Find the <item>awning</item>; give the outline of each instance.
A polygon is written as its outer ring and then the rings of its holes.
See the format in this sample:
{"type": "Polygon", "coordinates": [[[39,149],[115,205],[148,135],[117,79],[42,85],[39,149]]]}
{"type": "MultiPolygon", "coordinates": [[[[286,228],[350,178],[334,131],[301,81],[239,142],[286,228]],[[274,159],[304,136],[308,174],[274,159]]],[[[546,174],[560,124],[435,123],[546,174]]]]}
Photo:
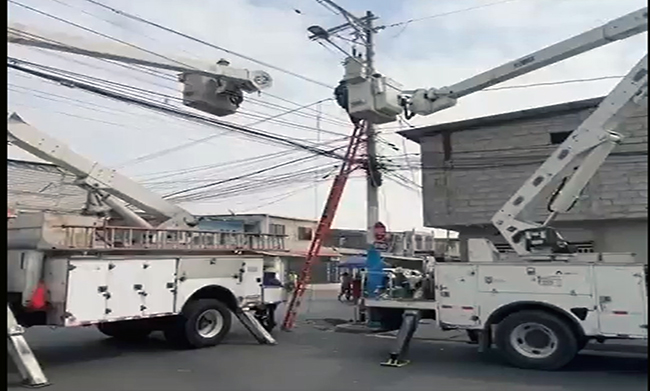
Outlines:
{"type": "MultiPolygon", "coordinates": [[[[295,250],[289,251],[259,251],[260,254],[265,255],[279,257],[304,258],[307,256],[307,251],[295,250]]],[[[342,255],[330,249],[322,248],[319,253],[319,257],[338,257],[342,255]]]]}
{"type": "MultiPolygon", "coordinates": [[[[342,258],[338,265],[339,268],[363,268],[367,267],[366,264],[366,256],[349,256],[342,258]]],[[[383,267],[391,267],[391,265],[382,260],[383,267]]]]}

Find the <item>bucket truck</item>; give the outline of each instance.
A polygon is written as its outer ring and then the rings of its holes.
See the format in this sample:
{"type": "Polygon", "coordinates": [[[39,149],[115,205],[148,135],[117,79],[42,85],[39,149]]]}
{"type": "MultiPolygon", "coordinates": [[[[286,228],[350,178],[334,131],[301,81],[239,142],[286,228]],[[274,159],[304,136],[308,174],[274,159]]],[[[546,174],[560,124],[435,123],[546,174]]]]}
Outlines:
{"type": "MultiPolygon", "coordinates": [[[[624,136],[614,131],[631,111],[647,103],[648,63],[646,54],[629,72],[581,125],[554,152],[493,217],[492,222],[516,252],[515,257],[500,255],[489,239],[468,239],[468,259],[460,263],[431,263],[421,283],[404,288],[412,293],[410,297],[394,294],[388,286],[369,292],[364,304],[386,330],[398,330],[396,344],[385,365],[400,366],[407,362],[404,357],[420,319],[431,318],[444,330],[467,330],[472,340],[483,350],[495,345],[506,360],[516,367],[551,370],[563,367],[591,340],[622,339],[647,339],[647,264],[636,259],[632,253],[576,253],[550,224],[558,214],[570,210],[591,178],[624,136]],[[540,194],[559,179],[564,179],[549,203],[551,212],[544,222],[526,221],[520,217],[522,211],[540,198],[540,194]]],[[[459,98],[615,41],[648,31],[647,8],[643,8],[598,27],[448,87],[402,91],[398,84],[379,74],[367,75],[357,59],[347,61],[344,82],[348,90],[347,110],[351,116],[377,123],[391,123],[402,111],[407,117],[432,114],[455,105],[459,98]]]]}
{"type": "Polygon", "coordinates": [[[175,58],[158,54],[133,45],[90,42],[78,37],[48,32],[41,32],[35,29],[15,24],[8,28],[8,43],[99,59],[109,60],[125,64],[138,65],[158,69],[179,72],[179,81],[183,83],[183,102],[186,106],[218,116],[227,116],[235,113],[244,100],[243,93],[254,93],[270,87],[273,80],[268,73],[258,70],[252,71],[230,67],[230,63],[223,59],[212,65],[201,64],[194,60],[175,58]]]}
{"type": "Polygon", "coordinates": [[[273,266],[278,260],[265,254],[284,250],[284,236],[278,235],[205,231],[197,229],[197,220],[192,214],[117,172],[79,155],[60,142],[25,122],[16,113],[8,117],[7,141],[42,159],[53,163],[77,177],[76,185],[88,191],[88,202],[83,215],[8,212],[8,340],[9,352],[27,384],[33,386],[46,385],[47,381],[23,336],[23,327],[46,325],[63,327],[94,326],[107,336],[119,339],[144,339],[153,331],[161,329],[169,342],[182,348],[202,348],[219,344],[229,332],[234,314],[260,343],[275,344],[269,332],[275,322],[269,318],[275,304],[285,299],[283,287],[265,287],[262,282],[265,266],[273,266]],[[116,224],[111,215],[116,215],[122,223],[116,224]],[[137,209],[152,218],[145,220],[137,209]]]}

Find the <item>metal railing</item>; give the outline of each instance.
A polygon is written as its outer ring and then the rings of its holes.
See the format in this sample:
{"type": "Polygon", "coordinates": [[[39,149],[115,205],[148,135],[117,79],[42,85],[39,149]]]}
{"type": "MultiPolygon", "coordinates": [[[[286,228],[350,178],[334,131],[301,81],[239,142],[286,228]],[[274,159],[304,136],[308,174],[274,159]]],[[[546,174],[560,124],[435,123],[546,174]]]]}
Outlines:
{"type": "Polygon", "coordinates": [[[110,226],[93,226],[65,225],[60,227],[64,230],[64,247],[68,248],[89,249],[184,249],[188,250],[209,249],[227,250],[232,249],[255,250],[284,250],[285,235],[279,235],[233,232],[225,232],[173,229],[153,229],[134,227],[110,226]]]}

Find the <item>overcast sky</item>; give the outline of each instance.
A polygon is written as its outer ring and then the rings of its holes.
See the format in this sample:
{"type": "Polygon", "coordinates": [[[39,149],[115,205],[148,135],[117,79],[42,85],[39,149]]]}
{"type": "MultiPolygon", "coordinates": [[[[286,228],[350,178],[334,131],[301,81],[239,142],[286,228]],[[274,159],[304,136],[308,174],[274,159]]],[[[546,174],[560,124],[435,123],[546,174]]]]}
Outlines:
{"type": "MultiPolygon", "coordinates": [[[[342,54],[332,47],[308,40],[307,26],[316,25],[328,28],[345,21],[314,0],[100,0],[106,4],[305,78],[298,77],[189,40],[117,14],[83,0],[15,0],[20,4],[89,29],[83,30],[9,1],[9,24],[21,24],[59,41],[64,34],[99,43],[110,41],[88,31],[92,30],[175,59],[191,59],[211,64],[225,57],[235,67],[266,70],[273,78],[273,88],[243,103],[242,113],[223,119],[246,126],[267,117],[332,97],[332,88],[342,76],[342,54]]],[[[73,149],[142,182],[162,194],[240,175],[303,157],[309,153],[262,142],[219,128],[185,121],[55,84],[10,69],[9,74],[9,111],[16,111],[28,122],[70,145],[73,149]],[[210,136],[210,140],[182,148],[184,144],[210,136]],[[145,160],[141,157],[160,151],[168,151],[145,160]],[[277,154],[260,160],[259,156],[277,154]]],[[[403,84],[407,89],[441,87],[456,82],[616,18],[646,5],[645,0],[482,0],[339,0],[340,5],[359,15],[370,9],[380,17],[376,24],[389,26],[377,35],[376,69],[403,84]]],[[[322,156],[248,178],[246,182],[229,182],[201,192],[181,205],[200,214],[239,213],[266,213],[305,218],[317,218],[327,193],[336,162],[322,156]]],[[[462,99],[456,107],[432,116],[412,119],[411,126],[422,126],[606,95],[618,80],[608,80],[478,93],[462,99]]],[[[393,133],[407,125],[389,124],[382,127],[379,151],[401,167],[387,178],[380,194],[380,217],[392,231],[421,228],[421,193],[410,181],[420,182],[418,146],[393,133]]],[[[645,53],[648,37],[644,34],[593,51],[503,84],[512,85],[624,75],[645,53]]],[[[180,96],[182,86],[172,73],[149,75],[102,61],[10,45],[9,56],[174,96],[166,102],[182,107],[172,98],[180,96]]],[[[258,124],[254,128],[309,142],[342,146],[340,138],[351,131],[343,111],[330,100],[301,111],[258,124]]],[[[337,227],[361,228],[365,226],[365,182],[360,172],[349,183],[335,221],[337,227]]],[[[349,51],[350,43],[338,39],[339,46],[349,51]]],[[[25,157],[12,149],[11,157],[25,157]]]]}

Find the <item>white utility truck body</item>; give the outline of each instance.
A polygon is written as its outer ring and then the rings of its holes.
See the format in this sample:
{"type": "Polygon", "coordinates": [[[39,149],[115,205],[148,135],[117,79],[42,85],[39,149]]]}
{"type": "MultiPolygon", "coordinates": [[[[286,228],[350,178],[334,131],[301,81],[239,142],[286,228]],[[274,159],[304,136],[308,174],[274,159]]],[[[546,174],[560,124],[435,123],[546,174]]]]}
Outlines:
{"type": "MultiPolygon", "coordinates": [[[[526,368],[545,369],[557,369],[565,365],[591,340],[602,342],[608,339],[627,339],[648,340],[648,276],[647,263],[637,262],[632,254],[583,253],[579,254],[559,254],[554,261],[529,259],[525,261],[500,256],[494,248],[495,258],[452,263],[434,262],[428,266],[434,270],[429,276],[429,291],[424,291],[421,297],[402,299],[390,298],[390,291],[374,299],[366,299],[364,305],[372,311],[384,330],[400,329],[397,348],[388,364],[401,366],[400,356],[406,352],[410,338],[421,318],[435,319],[435,325],[443,330],[467,330],[472,342],[480,344],[481,350],[487,349],[493,343],[505,351],[505,358],[513,365],[526,368]],[[545,345],[526,341],[526,336],[531,337],[535,332],[543,333],[549,338],[545,345]],[[538,321],[540,312],[544,318],[551,318],[551,326],[538,321]],[[407,316],[413,316],[409,325],[402,319],[407,316]],[[567,350],[559,356],[553,354],[559,350],[567,350]]],[[[469,246],[482,249],[491,244],[484,239],[470,239],[469,246]]]]}
{"type": "Polygon", "coordinates": [[[269,332],[276,326],[274,316],[277,305],[286,299],[281,276],[276,276],[276,286],[264,286],[264,274],[271,269],[278,270],[279,259],[273,254],[284,251],[284,236],[256,233],[207,231],[196,229],[198,221],[192,214],[114,171],[75,153],[63,144],[34,128],[13,113],[8,119],[8,141],[42,159],[56,164],[77,176],[76,184],[89,192],[84,215],[41,213],[19,213],[9,216],[8,227],[7,281],[8,285],[8,342],[12,356],[29,386],[44,385],[47,381],[23,336],[23,327],[48,325],[66,327],[95,325],[102,333],[115,338],[132,340],[145,338],[153,331],[162,330],[168,342],[183,348],[198,348],[218,345],[230,330],[234,314],[261,344],[276,344],[269,332]],[[148,221],[134,210],[133,205],[154,218],[148,221]]]}
{"type": "MultiPolygon", "coordinates": [[[[400,366],[421,317],[433,318],[442,329],[466,329],[470,338],[484,350],[494,343],[512,365],[526,368],[557,369],[567,364],[592,339],[647,339],[647,260],[636,259],[633,253],[580,253],[574,250],[550,224],[558,214],[567,212],[578,202],[582,191],[624,136],[614,132],[625,118],[647,102],[648,64],[646,54],[629,72],[591,114],[555,151],[492,218],[492,223],[516,253],[502,256],[488,239],[468,239],[468,258],[459,263],[432,262],[420,283],[397,286],[392,282],[374,292],[362,304],[369,309],[371,320],[376,320],[386,330],[399,330],[395,349],[385,365],[400,366]],[[549,216],[542,222],[524,220],[524,212],[542,198],[543,190],[553,186],[557,188],[548,201],[549,216]]],[[[386,111],[387,107],[402,107],[407,115],[428,115],[455,105],[458,98],[604,45],[647,31],[647,8],[643,8],[586,32],[448,87],[399,92],[382,88],[359,88],[355,85],[382,85],[383,76],[376,74],[366,77],[361,69],[351,61],[347,61],[344,81],[350,84],[348,110],[351,116],[371,120],[383,115],[382,122],[392,122],[400,110],[386,111]],[[362,107],[354,102],[375,102],[362,107]]]]}
{"type": "Polygon", "coordinates": [[[581,334],[588,338],[597,339],[618,338],[647,339],[647,265],[635,261],[633,254],[606,254],[588,253],[572,260],[570,255],[559,256],[556,262],[550,263],[545,260],[538,262],[532,260],[526,263],[505,259],[496,259],[490,262],[469,262],[437,263],[433,264],[435,285],[433,298],[407,299],[392,299],[388,298],[366,299],[365,306],[373,308],[396,308],[410,310],[434,310],[437,325],[445,330],[461,329],[480,330],[509,314],[524,309],[547,309],[557,313],[579,328],[581,334]]]}
{"type": "MultiPolygon", "coordinates": [[[[278,258],[263,255],[265,251],[284,251],[284,237],[276,235],[198,231],[195,216],[115,171],[77,154],[65,145],[32,127],[15,114],[8,118],[8,142],[77,176],[77,185],[89,192],[84,216],[43,213],[9,216],[8,247],[8,349],[27,385],[44,386],[47,381],[23,336],[23,326],[45,325],[62,326],[97,325],[100,331],[112,337],[131,339],[145,337],[153,330],[162,329],[167,339],[186,347],[199,347],[217,345],[230,330],[231,312],[244,324],[260,343],[276,343],[268,331],[275,326],[274,309],[284,298],[283,287],[263,287],[265,268],[277,270],[278,258]],[[125,226],[115,226],[110,213],[118,215],[125,226]],[[152,222],[144,219],[135,208],[153,217],[152,222]]],[[[91,42],[75,37],[14,25],[8,28],[8,43],[99,59],[177,72],[183,87],[183,105],[218,116],[228,116],[236,113],[244,99],[244,93],[255,93],[272,86],[272,78],[264,71],[234,68],[224,59],[209,65],[190,60],[162,56],[132,45],[91,42]]],[[[7,59],[9,67],[29,63],[15,58],[7,59]]]]}
{"type": "MultiPolygon", "coordinates": [[[[101,226],[105,223],[96,217],[39,213],[20,214],[8,224],[8,294],[20,296],[20,307],[28,309],[34,291],[41,281],[48,291],[46,317],[41,324],[66,327],[118,321],[176,315],[191,298],[206,288],[218,289],[223,300],[234,308],[254,306],[260,303],[263,297],[273,302],[278,290],[273,288],[262,288],[263,271],[273,259],[249,250],[240,250],[240,255],[228,249],[231,245],[214,246],[197,244],[197,239],[216,238],[217,242],[236,235],[207,231],[185,231],[194,243],[174,244],[139,243],[129,246],[95,239],[104,235],[125,236],[148,232],[137,228],[101,226]]],[[[165,233],[179,233],[184,231],[160,230],[165,233]]]]}

